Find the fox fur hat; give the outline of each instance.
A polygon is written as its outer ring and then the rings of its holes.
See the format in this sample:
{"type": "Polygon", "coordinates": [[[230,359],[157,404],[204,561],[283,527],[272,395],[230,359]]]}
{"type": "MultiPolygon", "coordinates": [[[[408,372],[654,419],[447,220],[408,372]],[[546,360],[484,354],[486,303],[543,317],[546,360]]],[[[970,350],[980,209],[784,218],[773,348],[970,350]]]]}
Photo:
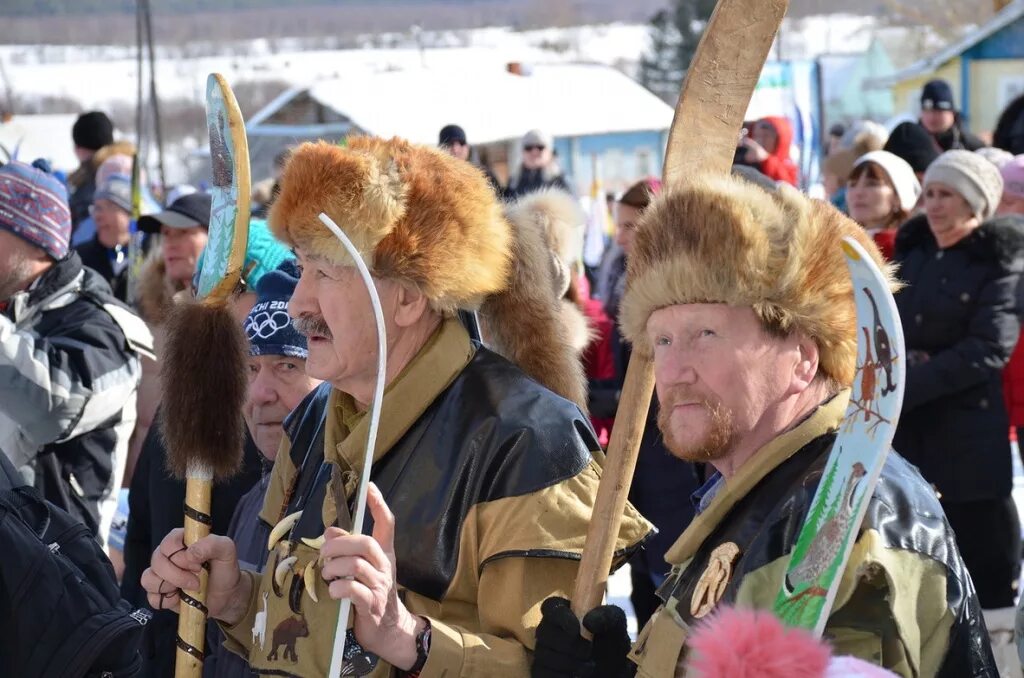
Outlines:
{"type": "Polygon", "coordinates": [[[559,318],[554,276],[545,231],[535,219],[508,219],[483,174],[470,164],[437,150],[397,139],[354,137],[341,146],[322,142],[303,144],[293,151],[280,179],[280,193],[271,208],[268,223],[278,239],[309,254],[343,265],[352,263],[344,247],[318,218],[321,211],[331,217],[353,242],[374,276],[408,283],[425,294],[434,309],[449,317],[459,309],[479,310],[481,321],[491,328],[488,346],[520,366],[533,379],[585,408],[585,381],[568,334],[559,318]]]}
{"type": "Polygon", "coordinates": [[[336,263],[351,263],[345,248],[318,218],[321,211],[331,217],[353,242],[374,276],[410,283],[425,294],[435,309],[449,315],[459,308],[476,309],[484,297],[506,287],[511,265],[511,231],[484,176],[470,164],[436,150],[395,139],[354,137],[343,146],[323,142],[305,143],[293,151],[280,179],[281,192],[270,210],[268,222],[275,236],[283,242],[336,263]]]}
{"type": "Polygon", "coordinates": [[[649,317],[653,311],[677,304],[714,303],[751,307],[765,325],[786,332],[800,332],[817,342],[821,371],[843,387],[851,385],[855,373],[857,356],[856,314],[852,286],[840,245],[843,236],[851,236],[872,256],[895,290],[892,267],[885,263],[875,244],[860,226],[825,202],[809,199],[790,187],[782,187],[771,193],[740,178],[726,177],[698,177],[682,185],[668,188],[642,216],[628,263],[628,277],[620,314],[624,334],[638,349],[648,353],[652,350],[645,329],[649,317]]]}

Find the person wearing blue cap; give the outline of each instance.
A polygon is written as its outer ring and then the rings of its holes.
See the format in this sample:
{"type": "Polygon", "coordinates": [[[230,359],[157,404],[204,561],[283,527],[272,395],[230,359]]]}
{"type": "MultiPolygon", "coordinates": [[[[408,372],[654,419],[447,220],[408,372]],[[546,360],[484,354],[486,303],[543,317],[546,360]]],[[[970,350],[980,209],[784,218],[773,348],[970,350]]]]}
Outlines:
{"type": "MultiPolygon", "coordinates": [[[[288,314],[288,302],[300,277],[294,260],[287,260],[275,270],[263,276],[256,287],[257,300],[243,325],[250,347],[248,366],[248,397],[243,413],[250,434],[266,462],[261,480],[239,500],[226,535],[235,541],[238,557],[247,569],[258,571],[265,566],[268,555],[266,545],[271,527],[259,518],[270,480],[270,471],[284,435],[284,425],[290,414],[321,381],[305,374],[305,364],[308,354],[306,337],[295,329],[288,314]]],[[[216,642],[210,644],[212,655],[204,664],[204,675],[219,678],[246,678],[253,673],[247,661],[223,647],[221,634],[216,631],[216,642]]]]}
{"type": "Polygon", "coordinates": [[[986,145],[982,140],[970,133],[964,128],[962,118],[956,106],[952,89],[949,83],[940,79],[934,79],[924,85],[920,99],[921,111],[920,124],[931,136],[936,144],[942,151],[955,150],[976,150],[986,145]]]}
{"type": "Polygon", "coordinates": [[[69,249],[71,219],[65,187],[51,175],[34,166],[13,162],[0,168],[0,375],[0,449],[45,498],[79,519],[105,544],[114,514],[128,450],[128,440],[136,420],[136,395],[141,371],[140,355],[152,354],[152,337],[142,321],[115,298],[105,280],[85,267],[77,254],[69,249]]]}

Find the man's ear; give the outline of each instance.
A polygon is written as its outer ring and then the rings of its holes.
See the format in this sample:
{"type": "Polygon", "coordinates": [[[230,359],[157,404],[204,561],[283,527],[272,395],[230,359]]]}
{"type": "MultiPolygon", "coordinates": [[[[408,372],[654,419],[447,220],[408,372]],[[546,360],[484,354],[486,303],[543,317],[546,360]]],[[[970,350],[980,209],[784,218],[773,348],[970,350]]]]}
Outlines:
{"type": "Polygon", "coordinates": [[[807,389],[818,374],[819,366],[819,350],[815,341],[805,335],[799,334],[796,338],[797,343],[798,359],[794,365],[792,377],[792,387],[797,392],[801,392],[807,389]]]}
{"type": "Polygon", "coordinates": [[[396,325],[400,327],[409,327],[418,322],[429,309],[429,303],[427,297],[418,288],[398,283],[394,283],[393,288],[395,303],[393,318],[396,325]]]}

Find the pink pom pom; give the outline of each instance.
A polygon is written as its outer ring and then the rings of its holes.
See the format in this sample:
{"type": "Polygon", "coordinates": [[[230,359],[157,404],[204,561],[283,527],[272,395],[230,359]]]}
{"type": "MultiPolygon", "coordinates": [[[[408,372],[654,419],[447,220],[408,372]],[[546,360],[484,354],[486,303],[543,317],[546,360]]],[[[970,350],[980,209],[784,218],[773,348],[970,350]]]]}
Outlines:
{"type": "Polygon", "coordinates": [[[702,678],[823,678],[830,659],[830,648],[802,629],[785,628],[780,621],[768,612],[723,608],[706,622],[697,628],[688,642],[691,650],[688,666],[690,675],[702,678]]]}

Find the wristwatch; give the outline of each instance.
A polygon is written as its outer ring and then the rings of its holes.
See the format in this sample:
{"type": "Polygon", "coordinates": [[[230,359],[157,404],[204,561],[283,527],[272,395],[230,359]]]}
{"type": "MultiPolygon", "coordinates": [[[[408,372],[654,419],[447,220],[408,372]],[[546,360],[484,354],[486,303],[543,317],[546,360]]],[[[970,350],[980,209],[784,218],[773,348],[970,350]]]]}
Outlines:
{"type": "Polygon", "coordinates": [[[416,637],[416,648],[417,656],[416,661],[412,667],[406,673],[407,676],[414,678],[421,672],[427,662],[431,640],[431,624],[429,618],[425,617],[420,617],[425,621],[425,626],[416,637]]]}

